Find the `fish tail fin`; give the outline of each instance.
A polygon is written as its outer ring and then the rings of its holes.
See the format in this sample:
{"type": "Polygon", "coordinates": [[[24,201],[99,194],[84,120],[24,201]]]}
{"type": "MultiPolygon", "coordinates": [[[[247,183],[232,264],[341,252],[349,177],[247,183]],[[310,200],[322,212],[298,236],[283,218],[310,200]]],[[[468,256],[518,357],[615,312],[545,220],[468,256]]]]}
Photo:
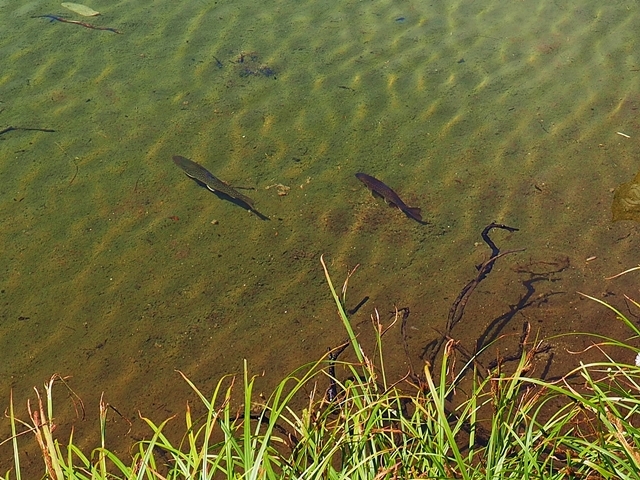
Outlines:
{"type": "Polygon", "coordinates": [[[408,215],[420,222],[422,222],[421,209],[417,207],[407,207],[406,212],[408,215]]]}

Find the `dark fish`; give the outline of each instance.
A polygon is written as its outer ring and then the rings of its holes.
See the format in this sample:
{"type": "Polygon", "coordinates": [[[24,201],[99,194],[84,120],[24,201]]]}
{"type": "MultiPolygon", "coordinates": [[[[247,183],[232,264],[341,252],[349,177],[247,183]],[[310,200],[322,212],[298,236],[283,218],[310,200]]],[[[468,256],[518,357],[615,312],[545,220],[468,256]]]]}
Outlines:
{"type": "Polygon", "coordinates": [[[389,187],[381,181],[365,173],[356,173],[355,176],[367,186],[373,193],[383,197],[388,204],[398,208],[408,216],[419,222],[422,222],[420,208],[412,207],[407,206],[397,194],[389,187]]]}
{"type": "Polygon", "coordinates": [[[243,203],[250,207],[251,210],[255,211],[253,200],[241,194],[233,188],[220,180],[199,164],[191,160],[177,155],[173,157],[174,163],[178,166],[191,178],[202,184],[213,192],[219,192],[243,203]]]}

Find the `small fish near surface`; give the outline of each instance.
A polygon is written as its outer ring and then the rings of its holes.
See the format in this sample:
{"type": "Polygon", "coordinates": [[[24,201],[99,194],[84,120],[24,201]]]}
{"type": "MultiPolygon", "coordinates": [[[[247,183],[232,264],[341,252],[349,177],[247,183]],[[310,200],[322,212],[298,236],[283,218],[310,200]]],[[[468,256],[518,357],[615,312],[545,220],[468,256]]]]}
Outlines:
{"type": "Polygon", "coordinates": [[[217,178],[206,169],[199,164],[183,156],[175,155],[173,158],[174,163],[182,169],[186,175],[215,193],[220,193],[244,204],[249,207],[251,211],[258,213],[255,209],[253,200],[246,196],[240,193],[232,187],[217,178]]]}
{"type": "Polygon", "coordinates": [[[423,224],[423,222],[421,215],[421,209],[416,207],[410,207],[405,204],[395,191],[394,191],[383,182],[367,174],[359,172],[354,175],[367,186],[371,190],[374,195],[378,195],[385,199],[388,204],[396,207],[411,218],[423,224]]]}

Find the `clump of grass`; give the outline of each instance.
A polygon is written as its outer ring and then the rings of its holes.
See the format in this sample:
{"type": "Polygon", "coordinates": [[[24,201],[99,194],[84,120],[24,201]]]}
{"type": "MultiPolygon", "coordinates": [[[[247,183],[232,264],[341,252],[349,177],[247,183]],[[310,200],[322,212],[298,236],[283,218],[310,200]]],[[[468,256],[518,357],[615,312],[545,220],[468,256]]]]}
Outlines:
{"type": "MultiPolygon", "coordinates": [[[[638,478],[640,474],[639,425],[640,395],[640,368],[608,361],[580,366],[555,383],[528,376],[536,349],[525,352],[509,374],[497,370],[486,376],[474,375],[473,389],[466,400],[452,404],[465,372],[473,371],[473,359],[453,377],[449,371],[454,367],[454,341],[447,342],[437,373],[427,363],[418,375],[391,384],[385,373],[381,324],[376,325],[377,348],[373,356],[361,348],[323,261],[328,285],[358,361],[339,363],[346,374],[334,379],[339,395],[329,402],[321,385],[327,385],[332,360],[323,359],[301,367],[282,380],[265,402],[254,395],[254,381],[245,362],[241,383],[232,377],[222,378],[208,396],[181,373],[207,411],[203,417],[194,418],[188,404],[185,413],[185,433],[181,441],[173,444],[162,432],[170,419],[158,424],[144,417],[150,433],[148,439],[138,442],[129,458],[121,458],[108,450],[105,430],[107,409],[101,400],[100,409],[101,444],[89,453],[82,452],[71,436],[65,443],[53,436],[54,416],[52,398],[55,376],[45,387],[44,402],[37,392],[37,408],[29,408],[30,421],[18,421],[11,401],[8,416],[11,423],[14,465],[1,479],[20,478],[20,433],[33,433],[40,446],[48,479],[218,479],[285,479],[506,478],[638,478]],[[231,405],[232,391],[242,388],[244,406],[237,412],[231,405]],[[294,409],[292,404],[303,395],[307,399],[306,408],[294,409]]],[[[638,335],[637,328],[618,311],[613,312],[638,335]]],[[[601,344],[625,346],[607,338],[601,344]]]]}

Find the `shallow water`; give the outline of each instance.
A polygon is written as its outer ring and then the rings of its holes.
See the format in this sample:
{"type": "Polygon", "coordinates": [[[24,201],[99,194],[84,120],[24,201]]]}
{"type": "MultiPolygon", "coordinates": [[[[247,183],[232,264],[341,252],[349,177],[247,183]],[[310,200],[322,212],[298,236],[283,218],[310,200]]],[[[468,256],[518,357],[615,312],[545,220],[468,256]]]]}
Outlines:
{"type": "MultiPolygon", "coordinates": [[[[135,423],[138,410],[158,421],[182,410],[189,394],[176,368],[208,391],[222,374],[240,372],[245,359],[266,390],[299,364],[315,361],[345,338],[318,260],[323,253],[337,286],[359,264],[349,282],[348,307],[371,298],[352,318],[365,344],[371,341],[370,317],[377,308],[386,323],[393,306],[410,308],[408,347],[417,366],[423,347],[443,330],[452,302],[490,253],[479,234],[493,220],[521,229],[517,233],[493,232],[493,238],[503,250],[527,248],[502,259],[473,295],[454,335],[471,351],[477,338],[507,335],[491,352],[513,353],[524,319],[542,339],[572,332],[597,332],[624,338],[630,335],[611,315],[576,292],[590,293],[627,310],[622,295],[639,296],[634,273],[611,281],[603,279],[637,264],[637,223],[611,221],[612,190],[637,174],[640,59],[637,46],[638,6],[632,2],[481,2],[360,1],[356,2],[231,2],[158,0],[86,3],[103,15],[81,18],[52,2],[0,2],[0,54],[4,60],[0,80],[0,127],[49,128],[56,132],[16,130],[0,135],[0,242],[0,347],[1,405],[7,405],[11,388],[21,410],[34,387],[59,372],[86,404],[87,421],[61,415],[60,423],[95,430],[99,394],[135,423]],[[197,185],[170,161],[175,154],[190,158],[253,199],[265,220],[197,185]],[[361,170],[386,182],[408,205],[422,207],[423,226],[372,197],[354,175],[361,170]],[[118,29],[122,35],[31,16],[49,14],[118,29]]],[[[589,346],[591,339],[570,335],[548,339],[554,350],[551,372],[561,372],[592,354],[569,354],[589,346]]],[[[392,369],[402,374],[408,369],[397,325],[387,335],[387,357],[392,369]]],[[[113,445],[127,444],[127,426],[114,415],[113,445]]],[[[60,410],[73,412],[62,388],[60,410]]]]}

